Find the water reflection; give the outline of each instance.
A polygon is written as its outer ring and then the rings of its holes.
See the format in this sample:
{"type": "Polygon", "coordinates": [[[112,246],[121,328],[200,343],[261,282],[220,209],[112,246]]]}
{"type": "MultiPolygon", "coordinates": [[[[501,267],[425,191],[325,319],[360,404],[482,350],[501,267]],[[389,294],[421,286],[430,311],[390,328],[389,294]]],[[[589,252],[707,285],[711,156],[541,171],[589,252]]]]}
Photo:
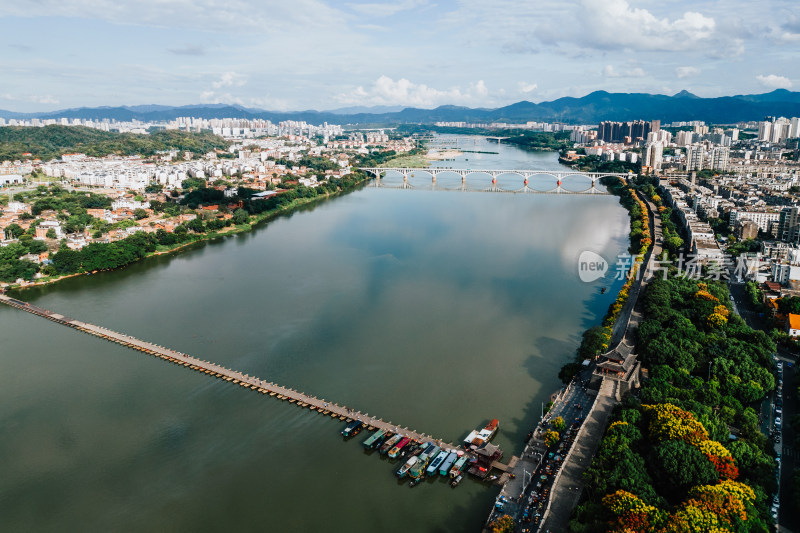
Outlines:
{"type": "MultiPolygon", "coordinates": [[[[591,249],[610,257],[625,248],[627,216],[613,197],[523,196],[365,189],[290,216],[279,218],[250,234],[195,247],[177,255],[150,260],[121,271],[67,280],[53,287],[22,293],[37,304],[325,397],[453,441],[491,417],[502,420],[496,441],[512,455],[538,415],[540,402],[557,386],[558,367],[573,354],[583,328],[599,319],[614,296],[578,281],[575,262],[580,250],[591,249]]],[[[0,309],[0,424],[5,438],[0,439],[0,513],[8,530],[173,530],[268,529],[299,531],[337,531],[346,515],[348,531],[461,531],[479,528],[495,492],[470,481],[453,490],[439,482],[412,489],[397,485],[390,462],[365,456],[357,442],[342,442],[332,421],[9,309],[0,309]]],[[[557,166],[552,154],[530,154],[492,145],[501,154],[480,158],[489,166],[494,156],[511,158],[503,167],[557,166]]]]}

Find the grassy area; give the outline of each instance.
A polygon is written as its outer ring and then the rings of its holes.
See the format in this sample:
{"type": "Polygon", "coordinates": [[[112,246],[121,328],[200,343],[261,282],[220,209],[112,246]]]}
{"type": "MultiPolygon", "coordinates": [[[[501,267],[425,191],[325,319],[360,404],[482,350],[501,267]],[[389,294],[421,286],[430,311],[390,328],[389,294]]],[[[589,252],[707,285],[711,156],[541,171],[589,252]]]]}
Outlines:
{"type": "Polygon", "coordinates": [[[429,165],[429,159],[424,154],[417,154],[415,155],[402,155],[394,158],[379,165],[380,168],[427,168],[429,165]]]}

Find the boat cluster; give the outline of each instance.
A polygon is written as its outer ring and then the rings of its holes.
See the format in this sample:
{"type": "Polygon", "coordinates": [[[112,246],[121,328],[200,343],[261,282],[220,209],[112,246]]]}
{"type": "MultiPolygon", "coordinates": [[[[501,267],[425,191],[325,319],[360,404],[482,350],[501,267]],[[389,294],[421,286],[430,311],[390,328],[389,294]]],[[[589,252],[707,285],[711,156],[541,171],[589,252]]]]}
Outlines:
{"type": "MultiPolygon", "coordinates": [[[[465,473],[477,460],[467,449],[451,448],[437,445],[431,442],[420,442],[400,433],[395,433],[382,429],[378,429],[363,441],[364,449],[370,451],[375,450],[391,459],[405,460],[396,472],[397,477],[401,479],[410,478],[409,486],[413,487],[422,482],[423,479],[441,476],[449,480],[451,486],[455,487],[462,481],[465,473]]],[[[346,438],[354,437],[366,427],[364,423],[358,420],[353,420],[340,432],[346,438]]],[[[484,437],[491,438],[487,433],[484,437]]]]}

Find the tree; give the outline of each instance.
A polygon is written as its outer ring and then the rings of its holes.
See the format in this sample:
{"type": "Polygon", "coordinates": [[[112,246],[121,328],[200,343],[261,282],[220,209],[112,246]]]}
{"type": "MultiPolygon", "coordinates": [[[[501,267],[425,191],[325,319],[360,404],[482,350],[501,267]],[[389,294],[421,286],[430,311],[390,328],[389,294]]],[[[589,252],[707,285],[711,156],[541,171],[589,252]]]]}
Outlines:
{"type": "Polygon", "coordinates": [[[53,239],[57,238],[57,235],[54,229],[53,228],[49,228],[51,229],[48,229],[45,236],[49,239],[53,239]]]}
{"type": "Polygon", "coordinates": [[[233,218],[232,219],[234,224],[238,225],[247,224],[249,221],[249,216],[246,210],[240,208],[235,210],[233,214],[233,218]]]}
{"type": "Polygon", "coordinates": [[[504,515],[491,524],[490,528],[491,533],[512,533],[515,529],[515,525],[514,520],[510,515],[504,515]]]}
{"type": "Polygon", "coordinates": [[[188,232],[188,231],[185,225],[178,225],[174,230],[174,234],[178,239],[178,240],[182,241],[186,239],[188,232]]]}
{"type": "Polygon", "coordinates": [[[4,231],[6,238],[17,239],[22,235],[23,235],[25,231],[22,227],[15,223],[12,223],[5,228],[4,231]]]}
{"type": "Polygon", "coordinates": [[[651,474],[657,485],[670,500],[675,502],[682,498],[687,490],[692,486],[716,483],[719,479],[719,474],[710,460],[694,446],[682,440],[667,440],[656,445],[652,450],[651,459],[648,463],[651,474]]]}
{"type": "Polygon", "coordinates": [[[47,245],[44,242],[36,240],[31,240],[27,245],[28,253],[35,254],[40,254],[47,251],[48,249],[47,245]]]}
{"type": "Polygon", "coordinates": [[[81,264],[81,254],[78,252],[65,247],[63,247],[52,257],[53,265],[58,272],[62,274],[77,272],[79,271],[81,264]]]}
{"type": "Polygon", "coordinates": [[[610,335],[608,329],[601,326],[596,326],[589,329],[584,332],[581,344],[578,350],[578,356],[582,359],[592,358],[601,353],[605,352],[608,348],[608,343],[610,339],[610,335]]]}
{"type": "Polygon", "coordinates": [[[800,297],[793,296],[782,298],[777,300],[778,307],[778,311],[783,314],[800,314],[800,297]]]}
{"type": "Polygon", "coordinates": [[[145,218],[149,215],[148,214],[146,210],[141,208],[136,208],[133,213],[136,220],[140,220],[145,218]]]}
{"type": "Polygon", "coordinates": [[[547,446],[550,447],[554,446],[558,442],[560,438],[560,434],[558,432],[551,430],[547,430],[544,434],[544,440],[547,446]]]}
{"type": "Polygon", "coordinates": [[[196,233],[203,233],[207,230],[205,226],[201,219],[195,218],[186,224],[186,228],[196,233]]]}
{"type": "Polygon", "coordinates": [[[566,363],[560,370],[558,376],[561,381],[565,384],[567,384],[580,372],[581,368],[581,363],[566,363]]]}
{"type": "Polygon", "coordinates": [[[565,423],[564,419],[560,416],[555,418],[554,418],[551,423],[553,428],[558,432],[562,432],[563,431],[565,427],[565,423]]]}

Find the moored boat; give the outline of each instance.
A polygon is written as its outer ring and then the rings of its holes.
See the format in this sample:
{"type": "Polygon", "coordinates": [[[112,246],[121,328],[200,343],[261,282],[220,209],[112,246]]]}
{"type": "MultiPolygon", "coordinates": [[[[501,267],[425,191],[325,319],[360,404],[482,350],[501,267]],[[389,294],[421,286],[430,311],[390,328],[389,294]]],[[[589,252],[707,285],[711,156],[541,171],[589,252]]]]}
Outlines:
{"type": "Polygon", "coordinates": [[[451,483],[452,488],[453,487],[455,487],[463,480],[463,476],[462,475],[458,475],[451,483]]]}
{"type": "Polygon", "coordinates": [[[379,429],[364,441],[363,444],[364,448],[369,450],[375,448],[381,442],[383,438],[386,434],[386,430],[382,429],[379,429]]]}
{"type": "Polygon", "coordinates": [[[438,469],[441,465],[444,460],[446,459],[450,452],[447,450],[442,450],[431,463],[428,467],[426,471],[428,475],[435,475],[438,469]]]}
{"type": "Polygon", "coordinates": [[[447,456],[440,466],[439,471],[440,476],[447,476],[452,466],[457,459],[457,455],[455,451],[451,451],[447,456]]]}
{"type": "Polygon", "coordinates": [[[401,434],[396,434],[383,443],[378,451],[382,454],[385,454],[398,442],[403,438],[401,434]]]}
{"type": "Polygon", "coordinates": [[[468,455],[462,455],[454,464],[450,470],[449,474],[451,478],[455,478],[460,476],[464,470],[468,460],[468,455]]]}
{"type": "Polygon", "coordinates": [[[499,426],[499,420],[494,419],[481,430],[476,430],[471,432],[464,441],[464,445],[468,447],[473,446],[477,448],[489,442],[496,433],[499,426]]]}
{"type": "Polygon", "coordinates": [[[432,457],[434,457],[439,453],[440,449],[439,447],[431,443],[419,456],[419,461],[409,470],[408,475],[414,479],[421,479],[425,472],[425,470],[429,463],[432,457]]]}
{"type": "Polygon", "coordinates": [[[409,437],[403,437],[388,453],[389,458],[397,458],[401,451],[411,440],[409,437]]]}
{"type": "Polygon", "coordinates": [[[396,473],[398,477],[402,478],[406,476],[409,471],[419,460],[419,456],[412,456],[404,463],[396,473]]]}
{"type": "Polygon", "coordinates": [[[346,438],[354,436],[358,434],[364,428],[364,423],[359,420],[354,420],[347,425],[341,432],[341,435],[346,438]]]}

